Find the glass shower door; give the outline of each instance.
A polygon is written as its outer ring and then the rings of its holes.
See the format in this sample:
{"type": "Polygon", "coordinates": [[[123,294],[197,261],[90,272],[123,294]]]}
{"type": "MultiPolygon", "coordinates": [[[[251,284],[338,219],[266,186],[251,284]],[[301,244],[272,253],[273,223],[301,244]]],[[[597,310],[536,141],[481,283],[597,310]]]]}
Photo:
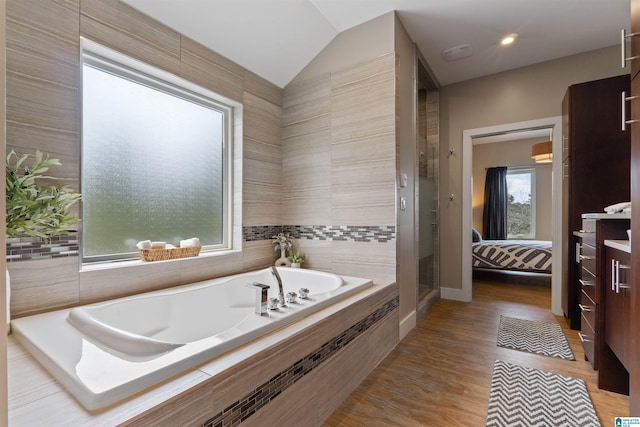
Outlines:
{"type": "Polygon", "coordinates": [[[439,90],[418,89],[418,173],[418,225],[417,230],[418,252],[418,315],[424,315],[428,309],[439,297],[439,182],[439,90]]]}

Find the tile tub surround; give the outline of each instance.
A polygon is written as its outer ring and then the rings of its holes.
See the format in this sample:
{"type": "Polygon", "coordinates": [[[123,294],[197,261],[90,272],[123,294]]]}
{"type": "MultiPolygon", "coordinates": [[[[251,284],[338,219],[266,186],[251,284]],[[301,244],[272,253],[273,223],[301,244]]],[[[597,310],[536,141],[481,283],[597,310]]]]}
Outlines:
{"type": "Polygon", "coordinates": [[[223,355],[184,375],[175,378],[122,404],[97,413],[88,413],[74,400],[11,338],[9,354],[9,419],[11,425],[36,425],[46,416],[49,426],[164,425],[199,426],[253,392],[279,374],[285,372],[301,360],[316,352],[353,327],[363,328],[359,334],[296,382],[291,384],[255,414],[241,422],[243,426],[275,425],[286,420],[288,425],[317,426],[323,421],[398,342],[398,310],[394,307],[397,303],[398,290],[395,283],[377,284],[363,292],[241,348],[223,355]],[[369,326],[362,322],[369,318],[369,326]],[[371,316],[379,316],[376,322],[371,316]]]}

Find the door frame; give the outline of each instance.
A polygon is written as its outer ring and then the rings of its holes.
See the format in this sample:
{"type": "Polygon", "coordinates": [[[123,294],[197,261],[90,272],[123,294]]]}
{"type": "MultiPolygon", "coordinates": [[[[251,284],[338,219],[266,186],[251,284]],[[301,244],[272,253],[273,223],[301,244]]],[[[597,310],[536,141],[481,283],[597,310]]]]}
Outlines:
{"type": "MultiPolygon", "coordinates": [[[[462,222],[461,226],[462,234],[462,299],[466,301],[472,301],[472,180],[473,138],[503,134],[532,129],[550,129],[552,136],[552,149],[554,153],[562,153],[562,123],[561,116],[498,125],[465,130],[463,132],[462,169],[463,173],[462,186],[462,222]]],[[[551,310],[554,315],[562,316],[562,279],[561,275],[562,267],[562,254],[560,249],[562,240],[562,156],[554,155],[552,165],[552,282],[551,287],[552,295],[551,310]]]]}

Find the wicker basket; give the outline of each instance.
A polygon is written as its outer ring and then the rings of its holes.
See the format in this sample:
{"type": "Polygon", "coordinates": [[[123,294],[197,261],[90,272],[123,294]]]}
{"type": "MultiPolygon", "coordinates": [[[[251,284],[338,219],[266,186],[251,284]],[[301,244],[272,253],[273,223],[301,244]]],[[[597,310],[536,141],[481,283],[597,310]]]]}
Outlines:
{"type": "Polygon", "coordinates": [[[202,246],[195,246],[191,247],[168,249],[145,249],[139,250],[140,256],[143,261],[159,261],[198,256],[202,246]]]}

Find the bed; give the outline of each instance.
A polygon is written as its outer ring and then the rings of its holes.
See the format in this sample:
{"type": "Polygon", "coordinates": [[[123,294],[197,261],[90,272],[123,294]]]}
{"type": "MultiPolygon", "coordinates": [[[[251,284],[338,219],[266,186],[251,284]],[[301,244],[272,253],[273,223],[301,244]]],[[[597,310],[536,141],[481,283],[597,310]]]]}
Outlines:
{"type": "Polygon", "coordinates": [[[474,269],[485,269],[534,273],[551,274],[552,264],[552,241],[526,240],[480,240],[472,243],[472,265],[474,269]]]}

